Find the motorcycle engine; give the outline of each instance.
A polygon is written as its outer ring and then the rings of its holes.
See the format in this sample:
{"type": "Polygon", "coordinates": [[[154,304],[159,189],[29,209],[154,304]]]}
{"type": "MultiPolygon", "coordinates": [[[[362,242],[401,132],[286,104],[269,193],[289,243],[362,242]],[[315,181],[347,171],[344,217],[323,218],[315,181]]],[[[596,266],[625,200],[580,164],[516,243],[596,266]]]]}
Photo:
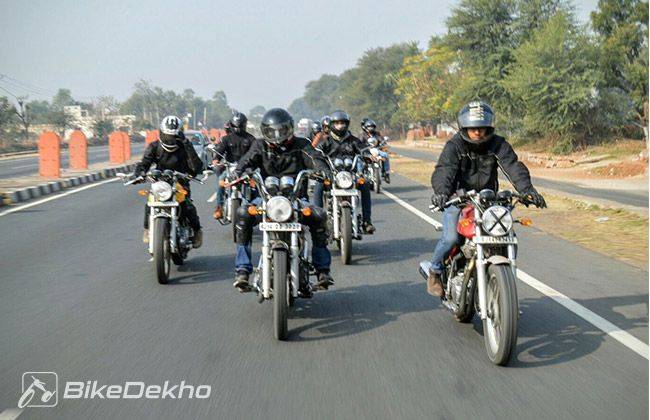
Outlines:
{"type": "Polygon", "coordinates": [[[462,288],[464,273],[464,271],[460,271],[454,277],[449,280],[449,289],[451,293],[452,301],[456,303],[460,302],[460,297],[462,292],[462,288]]]}

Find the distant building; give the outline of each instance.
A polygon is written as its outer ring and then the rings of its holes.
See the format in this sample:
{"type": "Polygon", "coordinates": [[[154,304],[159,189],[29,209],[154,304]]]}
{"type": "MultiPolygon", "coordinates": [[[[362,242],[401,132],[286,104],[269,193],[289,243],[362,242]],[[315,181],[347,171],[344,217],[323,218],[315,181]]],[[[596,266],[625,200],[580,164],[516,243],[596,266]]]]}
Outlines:
{"type": "MultiPolygon", "coordinates": [[[[65,135],[65,139],[69,139],[72,132],[77,129],[82,131],[87,138],[91,138],[94,137],[93,128],[97,120],[95,117],[90,115],[88,111],[81,108],[81,106],[76,105],[74,106],[64,106],[64,112],[72,117],[74,120],[72,128],[66,130],[65,135]]],[[[105,115],[106,120],[111,120],[115,129],[125,131],[132,135],[133,131],[133,124],[136,119],[136,115],[105,115]]]]}

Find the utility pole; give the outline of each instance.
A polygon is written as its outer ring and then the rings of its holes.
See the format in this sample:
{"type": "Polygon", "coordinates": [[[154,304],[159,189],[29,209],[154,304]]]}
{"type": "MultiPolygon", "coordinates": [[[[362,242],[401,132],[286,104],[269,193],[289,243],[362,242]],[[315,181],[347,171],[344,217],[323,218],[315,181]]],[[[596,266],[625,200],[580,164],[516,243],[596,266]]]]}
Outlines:
{"type": "Polygon", "coordinates": [[[207,108],[208,107],[204,106],[203,124],[203,127],[207,127],[207,108]]]}
{"type": "Polygon", "coordinates": [[[197,120],[196,115],[197,115],[196,112],[196,107],[194,107],[193,118],[193,129],[196,130],[196,118],[197,120]]]}

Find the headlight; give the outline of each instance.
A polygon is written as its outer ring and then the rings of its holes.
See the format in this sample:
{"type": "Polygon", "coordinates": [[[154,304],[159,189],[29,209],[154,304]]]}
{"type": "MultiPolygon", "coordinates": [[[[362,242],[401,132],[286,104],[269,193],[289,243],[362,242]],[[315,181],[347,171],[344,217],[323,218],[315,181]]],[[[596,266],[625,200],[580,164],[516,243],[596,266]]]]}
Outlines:
{"type": "Polygon", "coordinates": [[[162,181],[158,181],[151,185],[151,191],[157,201],[166,201],[170,199],[172,195],[172,189],[171,185],[166,182],[162,181]]]}
{"type": "Polygon", "coordinates": [[[491,206],[482,214],[482,225],[485,232],[492,236],[504,236],[512,229],[513,221],[511,213],[507,208],[500,206],[491,206]]]}
{"type": "Polygon", "coordinates": [[[347,189],[352,187],[354,182],[353,183],[353,178],[351,174],[349,172],[343,171],[342,172],[338,172],[335,177],[336,183],[337,186],[342,189],[347,189]]]}
{"type": "Polygon", "coordinates": [[[276,222],[285,222],[291,218],[293,211],[291,203],[286,197],[276,196],[269,199],[266,205],[266,213],[270,219],[276,222]]]}

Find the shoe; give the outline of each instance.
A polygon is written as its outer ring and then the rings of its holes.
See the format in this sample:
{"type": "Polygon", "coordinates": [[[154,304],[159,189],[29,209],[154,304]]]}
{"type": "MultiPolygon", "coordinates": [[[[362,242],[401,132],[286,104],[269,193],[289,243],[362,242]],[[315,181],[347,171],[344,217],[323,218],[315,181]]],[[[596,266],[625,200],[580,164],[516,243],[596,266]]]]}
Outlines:
{"type": "Polygon", "coordinates": [[[372,223],[368,221],[369,222],[363,222],[362,224],[362,228],[365,234],[374,234],[375,230],[376,230],[372,223]]]}
{"type": "Polygon", "coordinates": [[[214,212],[213,213],[213,218],[217,220],[222,219],[223,217],[223,210],[221,206],[217,206],[214,212]]]}
{"type": "Polygon", "coordinates": [[[384,176],[384,181],[388,184],[390,184],[390,174],[388,173],[387,172],[384,176]]]}
{"type": "Polygon", "coordinates": [[[445,294],[440,273],[438,273],[432,270],[429,270],[429,274],[427,280],[427,291],[430,295],[438,297],[443,297],[445,294]]]}
{"type": "Polygon", "coordinates": [[[200,230],[195,231],[192,239],[192,243],[194,248],[200,248],[202,244],[202,230],[198,229],[200,230]]]}
{"type": "Polygon", "coordinates": [[[324,290],[327,290],[330,286],[334,284],[334,281],[330,274],[325,272],[322,272],[318,273],[318,279],[316,284],[317,288],[324,290]]]}
{"type": "Polygon", "coordinates": [[[142,239],[143,243],[148,244],[149,242],[149,230],[144,228],[143,235],[142,239]]]}
{"type": "Polygon", "coordinates": [[[248,292],[252,289],[249,283],[249,273],[244,271],[239,271],[236,276],[233,285],[236,288],[242,293],[248,292]]]}

